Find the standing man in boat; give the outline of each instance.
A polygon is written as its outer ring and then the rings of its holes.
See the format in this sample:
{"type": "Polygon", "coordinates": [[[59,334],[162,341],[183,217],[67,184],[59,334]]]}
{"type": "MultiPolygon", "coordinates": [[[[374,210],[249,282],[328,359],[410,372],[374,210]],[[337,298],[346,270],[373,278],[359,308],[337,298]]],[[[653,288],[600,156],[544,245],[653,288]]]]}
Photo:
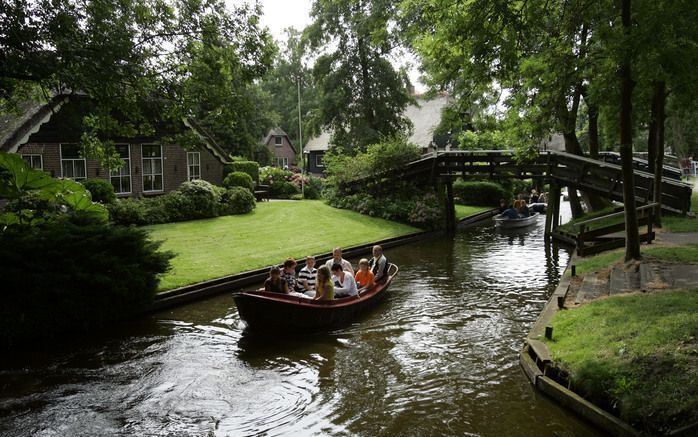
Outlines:
{"type": "Polygon", "coordinates": [[[325,265],[331,270],[334,264],[340,264],[344,270],[350,272],[353,278],[355,273],[350,262],[342,258],[342,250],[339,246],[333,249],[333,254],[332,258],[327,261],[325,265]]]}
{"type": "Polygon", "coordinates": [[[389,264],[386,257],[384,256],[382,247],[379,245],[375,245],[372,250],[373,256],[370,262],[370,268],[374,275],[374,282],[379,283],[383,282],[388,279],[388,274],[389,264]]]}

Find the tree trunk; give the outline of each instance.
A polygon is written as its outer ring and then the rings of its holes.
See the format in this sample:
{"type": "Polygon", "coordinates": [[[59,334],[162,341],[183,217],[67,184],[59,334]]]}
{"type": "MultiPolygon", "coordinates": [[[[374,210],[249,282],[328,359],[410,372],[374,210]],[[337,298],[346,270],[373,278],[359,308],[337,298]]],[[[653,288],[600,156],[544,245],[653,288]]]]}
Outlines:
{"type": "MultiPolygon", "coordinates": [[[[576,185],[569,185],[568,188],[570,206],[572,217],[577,218],[583,215],[584,213],[579,197],[577,194],[577,189],[576,185]]],[[[578,155],[582,155],[582,151],[575,132],[571,131],[572,132],[564,132],[563,136],[565,144],[565,151],[572,154],[578,155]]]]}
{"type": "Polygon", "coordinates": [[[623,195],[625,215],[626,237],[626,243],[625,262],[641,259],[639,233],[634,188],[632,144],[632,95],[634,84],[632,79],[631,60],[631,50],[628,46],[630,40],[631,26],[631,0],[622,0],[622,10],[621,15],[626,48],[625,46],[620,67],[620,92],[621,96],[620,139],[620,149],[623,179],[623,195]]]}
{"type": "Polygon", "coordinates": [[[588,127],[589,143],[589,154],[592,159],[598,159],[599,147],[598,124],[598,107],[595,105],[591,105],[587,102],[588,117],[589,129],[588,127]]]}
{"type": "Polygon", "coordinates": [[[661,211],[662,191],[661,183],[663,172],[664,148],[665,118],[666,96],[666,85],[664,81],[657,81],[655,85],[653,103],[654,107],[656,102],[656,116],[655,120],[656,126],[654,154],[655,160],[654,169],[655,181],[653,197],[654,202],[661,204],[654,213],[656,226],[661,227],[661,211]]]}
{"type": "Polygon", "coordinates": [[[649,165],[648,172],[654,174],[655,170],[656,154],[657,117],[657,102],[656,95],[653,95],[651,103],[650,118],[648,128],[647,155],[648,167],[649,165]]]}

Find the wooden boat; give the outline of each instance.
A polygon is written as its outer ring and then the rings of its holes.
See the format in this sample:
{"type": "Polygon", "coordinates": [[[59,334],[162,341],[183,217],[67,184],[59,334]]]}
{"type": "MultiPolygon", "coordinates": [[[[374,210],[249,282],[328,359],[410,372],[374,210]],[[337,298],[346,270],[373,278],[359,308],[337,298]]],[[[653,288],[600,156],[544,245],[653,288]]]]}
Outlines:
{"type": "Polygon", "coordinates": [[[539,213],[532,213],[530,216],[517,219],[512,219],[501,214],[494,216],[495,226],[505,229],[518,228],[524,227],[535,224],[539,213]]]}
{"type": "Polygon", "coordinates": [[[396,265],[390,263],[387,281],[369,288],[361,290],[358,296],[341,298],[330,301],[316,301],[306,298],[263,291],[246,291],[233,295],[241,319],[252,329],[266,330],[282,328],[291,328],[299,330],[316,330],[344,326],[350,323],[366,311],[373,307],[385,297],[388,289],[399,269],[396,265]]]}

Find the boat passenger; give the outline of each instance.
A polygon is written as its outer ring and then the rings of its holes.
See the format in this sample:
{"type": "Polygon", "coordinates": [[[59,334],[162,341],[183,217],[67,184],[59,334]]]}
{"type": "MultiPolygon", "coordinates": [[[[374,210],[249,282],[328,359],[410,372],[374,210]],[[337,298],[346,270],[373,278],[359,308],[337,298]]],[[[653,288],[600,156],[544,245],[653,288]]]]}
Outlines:
{"type": "Polygon", "coordinates": [[[518,194],[518,195],[516,200],[514,200],[513,205],[513,209],[519,211],[523,205],[525,205],[526,202],[525,201],[523,198],[523,193],[518,194]]]}
{"type": "Polygon", "coordinates": [[[331,270],[332,274],[332,281],[334,284],[334,290],[335,298],[345,297],[358,296],[358,289],[352,273],[344,270],[341,264],[337,263],[333,265],[331,270]]]}
{"type": "Polygon", "coordinates": [[[306,256],[306,264],[300,271],[298,277],[298,283],[301,287],[301,291],[306,292],[311,291],[315,289],[316,278],[317,270],[314,266],[316,261],[314,256],[306,256]]]}
{"type": "Polygon", "coordinates": [[[504,211],[508,209],[507,203],[505,199],[500,199],[499,204],[499,208],[498,210],[499,214],[503,213],[504,211]]]}
{"type": "Polygon", "coordinates": [[[301,288],[296,279],[295,270],[297,263],[294,258],[289,258],[283,263],[282,277],[287,283],[289,292],[297,291],[301,291],[301,288]]]}
{"type": "Polygon", "coordinates": [[[333,255],[331,259],[327,261],[325,265],[331,270],[332,266],[336,263],[341,264],[344,270],[349,271],[353,277],[354,271],[350,262],[342,258],[342,248],[336,247],[333,251],[333,255]]]}
{"type": "Polygon", "coordinates": [[[520,219],[518,211],[513,208],[509,208],[507,209],[501,213],[501,215],[509,219],[520,219]]]}
{"type": "Polygon", "coordinates": [[[373,272],[369,269],[369,260],[364,258],[359,261],[359,271],[356,273],[355,278],[358,288],[368,288],[374,284],[374,276],[373,272]]]}
{"type": "Polygon", "coordinates": [[[286,282],[281,276],[281,270],[278,266],[273,266],[270,270],[270,277],[265,281],[264,286],[264,291],[271,292],[287,294],[288,292],[288,287],[286,282]]]}
{"type": "Polygon", "coordinates": [[[547,203],[547,200],[548,194],[544,192],[543,192],[539,195],[538,202],[539,203],[543,203],[543,204],[547,203]]]}
{"type": "Polygon", "coordinates": [[[378,245],[375,245],[372,250],[373,256],[369,264],[370,268],[374,275],[374,281],[377,283],[382,283],[388,279],[388,274],[389,264],[386,257],[384,256],[382,247],[378,245]]]}
{"type": "Polygon", "coordinates": [[[539,199],[539,195],[535,189],[532,189],[531,192],[529,200],[529,204],[538,203],[539,199]]]}
{"type": "Polygon", "coordinates": [[[332,282],[331,277],[330,269],[326,266],[322,266],[317,270],[316,281],[316,291],[313,300],[333,300],[335,296],[334,291],[334,286],[332,282]]]}
{"type": "Polygon", "coordinates": [[[523,218],[531,216],[530,215],[530,210],[528,206],[525,202],[523,204],[518,211],[521,218],[522,217],[523,218]]]}

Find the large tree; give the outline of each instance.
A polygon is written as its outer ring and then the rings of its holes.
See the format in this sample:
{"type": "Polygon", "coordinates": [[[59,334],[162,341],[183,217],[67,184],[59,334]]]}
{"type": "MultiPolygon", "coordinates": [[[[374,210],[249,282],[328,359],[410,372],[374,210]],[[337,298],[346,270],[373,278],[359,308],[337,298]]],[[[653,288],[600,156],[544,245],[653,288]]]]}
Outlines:
{"type": "Polygon", "coordinates": [[[396,70],[390,62],[391,54],[397,47],[397,38],[393,31],[397,0],[315,0],[311,12],[314,22],[305,30],[312,47],[320,49],[322,53],[315,62],[314,72],[320,94],[320,117],[323,127],[332,132],[332,143],[348,150],[365,147],[409,128],[411,123],[402,113],[411,100],[408,90],[409,82],[405,70],[396,70]]]}
{"type": "Polygon", "coordinates": [[[266,71],[273,52],[270,37],[258,24],[259,8],[243,4],[229,11],[222,0],[151,0],[145,1],[127,0],[115,2],[106,0],[8,0],[0,14],[0,111],[11,111],[17,102],[30,98],[47,98],[58,93],[72,92],[88,95],[95,104],[86,118],[84,144],[93,146],[90,151],[108,161],[112,156],[100,139],[113,134],[126,135],[148,131],[164,118],[199,117],[218,135],[222,143],[232,149],[243,148],[240,144],[230,144],[225,132],[241,132],[248,143],[256,135],[248,135],[242,126],[256,110],[251,97],[231,111],[228,106],[239,103],[250,90],[251,82],[266,71]],[[211,101],[202,103],[209,96],[211,101]]]}
{"type": "Polygon", "coordinates": [[[282,43],[272,69],[262,82],[263,89],[273,97],[273,107],[279,116],[279,125],[289,136],[295,144],[299,144],[299,99],[300,101],[300,110],[302,137],[304,143],[319,133],[318,104],[318,92],[311,69],[307,66],[307,45],[302,37],[302,33],[294,28],[287,28],[286,33],[287,40],[282,43]]]}

